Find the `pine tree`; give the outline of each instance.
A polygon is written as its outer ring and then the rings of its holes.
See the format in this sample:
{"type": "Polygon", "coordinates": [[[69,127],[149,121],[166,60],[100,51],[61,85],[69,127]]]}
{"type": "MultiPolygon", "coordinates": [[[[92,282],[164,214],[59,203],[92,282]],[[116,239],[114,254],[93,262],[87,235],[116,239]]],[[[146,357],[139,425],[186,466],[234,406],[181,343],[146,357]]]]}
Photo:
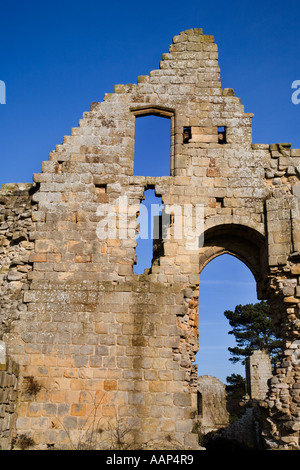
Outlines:
{"type": "Polygon", "coordinates": [[[237,374],[233,374],[226,378],[227,383],[226,387],[227,403],[227,410],[230,414],[230,420],[233,421],[239,416],[243,408],[240,406],[240,402],[245,395],[246,387],[245,389],[246,384],[246,380],[241,375],[237,374]]]}
{"type": "Polygon", "coordinates": [[[278,354],[281,348],[282,341],[276,337],[275,330],[269,315],[270,311],[269,304],[265,300],[255,304],[237,305],[234,311],[227,310],[223,313],[229,321],[230,325],[233,329],[228,333],[234,335],[236,340],[237,346],[232,348],[227,348],[233,356],[229,360],[235,363],[238,362],[245,363],[245,358],[250,355],[255,350],[264,350],[269,354],[272,362],[275,363],[278,359],[278,354]]]}

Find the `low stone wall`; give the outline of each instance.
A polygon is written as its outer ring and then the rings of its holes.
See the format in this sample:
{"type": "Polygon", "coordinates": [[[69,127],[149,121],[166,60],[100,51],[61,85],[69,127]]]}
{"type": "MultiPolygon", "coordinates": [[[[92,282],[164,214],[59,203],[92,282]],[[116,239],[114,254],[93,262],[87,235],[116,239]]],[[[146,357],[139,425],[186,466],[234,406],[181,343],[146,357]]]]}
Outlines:
{"type": "Polygon", "coordinates": [[[247,450],[263,450],[263,443],[261,442],[259,420],[259,416],[257,416],[258,408],[249,406],[251,407],[245,409],[245,411],[240,418],[233,423],[225,429],[220,431],[214,438],[218,440],[223,440],[225,447],[230,451],[230,446],[233,442],[236,449],[247,450]]]}

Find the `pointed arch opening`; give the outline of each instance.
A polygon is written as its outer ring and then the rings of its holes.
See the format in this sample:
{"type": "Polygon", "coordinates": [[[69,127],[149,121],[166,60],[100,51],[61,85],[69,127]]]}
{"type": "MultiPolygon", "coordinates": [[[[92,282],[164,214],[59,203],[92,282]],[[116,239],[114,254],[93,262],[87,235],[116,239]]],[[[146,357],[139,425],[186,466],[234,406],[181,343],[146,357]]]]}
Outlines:
{"type": "Polygon", "coordinates": [[[262,300],[267,297],[268,273],[267,248],[265,238],[261,233],[250,227],[238,224],[222,224],[211,227],[204,232],[203,246],[200,250],[199,257],[199,267],[200,273],[209,262],[218,256],[225,254],[231,255],[243,262],[249,269],[253,275],[256,282],[257,292],[257,297],[262,300]]]}
{"type": "Polygon", "coordinates": [[[227,253],[218,255],[209,261],[200,275],[198,315],[199,341],[199,350],[196,356],[196,363],[198,367],[198,376],[209,375],[216,377],[225,384],[227,378],[232,374],[238,374],[245,378],[245,366],[240,363],[234,364],[230,361],[231,355],[228,349],[236,346],[234,335],[228,334],[231,329],[229,322],[223,313],[227,310],[233,311],[237,305],[254,304],[258,302],[256,288],[256,282],[252,273],[248,267],[236,257],[227,253]]]}
{"type": "MultiPolygon", "coordinates": [[[[249,304],[258,304],[262,301],[267,301],[269,305],[269,312],[265,316],[272,320],[275,335],[271,332],[273,338],[283,339],[282,332],[277,331],[277,321],[278,313],[273,310],[284,308],[284,304],[274,292],[272,284],[272,276],[269,269],[267,244],[264,235],[253,228],[237,224],[224,224],[209,227],[204,233],[202,246],[199,250],[199,269],[200,275],[197,307],[198,311],[198,353],[195,349],[195,368],[197,372],[198,378],[209,375],[217,378],[224,384],[242,386],[243,391],[241,398],[247,393],[246,382],[247,376],[242,354],[238,362],[230,361],[239,351],[229,350],[238,346],[234,335],[229,333],[233,328],[226,317],[231,318],[230,312],[234,314],[245,306],[247,311],[249,304]],[[229,315],[224,315],[226,310],[230,310],[229,315]],[[237,305],[242,307],[236,310],[237,305]]],[[[227,399],[227,409],[231,415],[238,411],[239,403],[228,394],[227,399]]],[[[254,310],[260,306],[256,305],[254,310]]]]}
{"type": "MultiPolygon", "coordinates": [[[[199,350],[196,356],[196,364],[198,364],[198,375],[208,374],[209,370],[205,367],[199,368],[200,355],[205,351],[208,359],[215,357],[216,369],[222,374],[222,378],[217,376],[220,380],[224,380],[224,368],[228,366],[230,355],[228,348],[234,346],[235,341],[232,335],[229,335],[230,325],[223,312],[227,310],[234,310],[237,305],[245,305],[267,299],[268,269],[266,244],[264,236],[253,228],[237,224],[220,224],[209,228],[204,232],[203,243],[199,253],[199,270],[200,274],[199,291],[199,350]],[[208,337],[214,338],[214,344],[205,344],[208,337]]],[[[202,363],[206,364],[207,360],[202,354],[202,363]]],[[[244,373],[244,367],[239,371],[244,373]]]]}

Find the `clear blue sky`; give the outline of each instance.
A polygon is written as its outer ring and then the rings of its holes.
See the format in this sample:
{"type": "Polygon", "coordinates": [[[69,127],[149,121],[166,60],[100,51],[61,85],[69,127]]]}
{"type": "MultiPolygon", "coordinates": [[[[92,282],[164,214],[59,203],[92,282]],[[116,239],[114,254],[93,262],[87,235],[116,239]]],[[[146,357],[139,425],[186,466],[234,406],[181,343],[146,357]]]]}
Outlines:
{"type": "Polygon", "coordinates": [[[300,105],[293,105],[291,99],[293,80],[300,80],[300,18],[298,1],[278,2],[267,0],[249,2],[234,0],[209,2],[196,0],[185,2],[174,0],[143,2],[134,0],[129,2],[89,0],[82,2],[63,0],[44,1],[36,0],[13,0],[9,2],[1,2],[0,55],[0,79],[6,83],[7,105],[0,105],[0,147],[1,165],[0,184],[11,182],[31,182],[33,172],[41,172],[41,163],[72,128],[77,126],[83,112],[89,110],[91,101],[102,101],[105,92],[113,92],[114,84],[136,83],[137,77],[158,68],[162,53],[167,52],[173,36],[186,29],[202,27],[205,34],[213,34],[219,49],[222,86],[234,88],[236,95],[241,98],[247,112],[253,112],[253,141],[259,143],[291,142],[294,148],[300,148],[300,105]]]}
{"type": "MultiPolygon", "coordinates": [[[[249,2],[234,0],[209,2],[197,1],[184,2],[176,0],[141,2],[87,0],[83,2],[69,1],[14,0],[1,3],[0,54],[0,79],[6,83],[6,105],[0,104],[0,155],[1,161],[0,184],[15,182],[32,182],[32,173],[40,173],[42,161],[47,160],[49,154],[78,123],[84,111],[89,111],[91,102],[102,100],[105,93],[114,91],[114,84],[136,83],[137,75],[145,75],[158,68],[162,53],[167,52],[173,37],[188,28],[203,28],[204,34],[214,35],[219,48],[222,87],[233,88],[248,112],[253,112],[253,143],[265,143],[290,142],[294,148],[300,148],[300,106],[292,103],[292,83],[300,78],[300,18],[298,1],[280,2],[265,0],[249,2]]],[[[222,311],[237,303],[248,303],[248,297],[237,283],[228,301],[224,302],[222,311]]],[[[221,269],[213,273],[209,264],[203,274],[207,277],[207,289],[221,269]]],[[[213,307],[210,319],[203,319],[203,323],[214,323],[217,315],[217,307],[213,307]]],[[[221,283],[219,298],[229,294],[228,284],[221,283]]],[[[241,271],[234,264],[232,272],[240,283],[241,271]]],[[[205,307],[199,307],[207,312],[210,302],[203,300],[205,307]]],[[[210,343],[209,347],[222,346],[221,339],[219,344],[210,343]]],[[[226,269],[222,280],[229,280],[226,269]]],[[[219,362],[221,374],[224,368],[219,362]]]]}

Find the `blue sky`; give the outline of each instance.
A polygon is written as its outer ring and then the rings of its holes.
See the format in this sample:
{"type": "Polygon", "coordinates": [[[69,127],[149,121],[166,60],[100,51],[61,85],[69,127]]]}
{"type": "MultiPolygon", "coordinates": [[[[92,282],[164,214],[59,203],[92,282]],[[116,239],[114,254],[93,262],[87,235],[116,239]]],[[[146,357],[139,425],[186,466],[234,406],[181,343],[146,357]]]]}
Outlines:
{"type": "MultiPolygon", "coordinates": [[[[89,111],[91,102],[102,101],[105,93],[113,92],[115,84],[136,83],[138,75],[145,75],[158,68],[162,53],[168,52],[173,36],[188,28],[203,28],[204,33],[213,35],[218,46],[222,86],[233,88],[248,112],[253,112],[253,143],[265,143],[290,142],[294,148],[300,148],[300,106],[292,103],[292,83],[300,78],[300,18],[298,1],[278,2],[267,0],[249,2],[234,0],[209,2],[205,1],[184,2],[175,0],[143,2],[134,0],[130,2],[89,0],[82,2],[68,1],[12,0],[1,4],[0,55],[0,79],[6,84],[6,105],[0,104],[0,157],[1,161],[0,184],[15,182],[32,182],[32,173],[38,173],[49,154],[78,123],[84,111],[89,111]]],[[[225,301],[222,310],[229,308],[227,303],[247,303],[248,296],[240,284],[236,284],[229,299],[225,301]]],[[[211,271],[210,264],[204,271],[207,289],[222,269],[211,271]]],[[[229,294],[228,284],[220,283],[220,299],[229,294]]],[[[240,270],[236,264],[231,269],[240,283],[240,270]]],[[[214,324],[217,307],[213,307],[210,322],[214,324]]],[[[210,302],[203,300],[207,313],[210,302]]],[[[228,280],[227,269],[222,280],[228,280]]]]}
{"type": "Polygon", "coordinates": [[[298,1],[278,2],[267,0],[249,2],[234,0],[209,2],[205,1],[185,2],[174,0],[143,2],[134,0],[130,2],[89,0],[78,2],[67,0],[42,1],[37,0],[1,2],[0,55],[0,79],[6,83],[6,105],[0,105],[0,150],[1,164],[0,183],[31,181],[32,173],[41,171],[41,163],[72,128],[77,126],[83,112],[89,110],[91,102],[102,101],[105,92],[113,92],[115,84],[136,83],[137,77],[158,68],[162,53],[167,52],[173,37],[185,29],[201,26],[205,34],[213,34],[219,49],[222,86],[233,88],[245,106],[245,112],[254,112],[253,127],[253,141],[259,143],[291,142],[294,148],[300,148],[300,105],[294,105],[291,100],[293,81],[300,79],[300,25],[298,1]]]}
{"type": "Polygon", "coordinates": [[[227,333],[231,330],[229,322],[224,315],[225,310],[234,310],[236,305],[240,304],[257,303],[257,299],[255,279],[247,266],[236,258],[230,255],[222,255],[211,261],[204,269],[200,275],[199,298],[199,351],[196,357],[199,375],[213,375],[217,377],[224,383],[226,382],[226,377],[233,373],[245,376],[245,368],[239,363],[233,364],[229,359],[231,356],[227,347],[235,347],[235,343],[234,336],[227,333]]]}

